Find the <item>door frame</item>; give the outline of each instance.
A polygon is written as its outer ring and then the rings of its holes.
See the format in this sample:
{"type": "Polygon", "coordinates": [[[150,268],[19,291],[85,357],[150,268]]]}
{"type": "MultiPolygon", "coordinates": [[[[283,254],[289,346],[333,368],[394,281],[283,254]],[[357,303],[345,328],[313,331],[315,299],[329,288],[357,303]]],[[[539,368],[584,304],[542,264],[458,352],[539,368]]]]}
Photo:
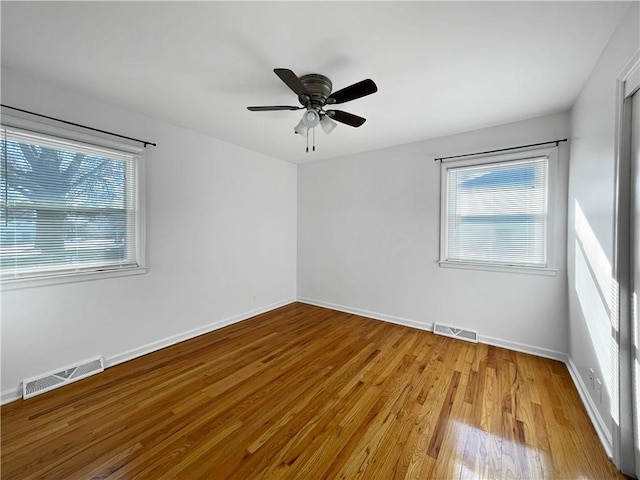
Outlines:
{"type": "Polygon", "coordinates": [[[633,418],[632,386],[632,338],[631,317],[632,273],[631,269],[632,253],[631,249],[633,232],[631,218],[632,209],[631,160],[631,98],[640,86],[640,49],[638,49],[628,62],[616,80],[616,115],[614,149],[615,153],[614,194],[614,203],[613,260],[612,275],[614,287],[612,293],[612,318],[614,367],[617,371],[612,372],[612,390],[611,415],[613,420],[612,433],[612,444],[613,462],[623,473],[633,476],[640,474],[635,467],[634,432],[634,423],[620,420],[633,418]]]}

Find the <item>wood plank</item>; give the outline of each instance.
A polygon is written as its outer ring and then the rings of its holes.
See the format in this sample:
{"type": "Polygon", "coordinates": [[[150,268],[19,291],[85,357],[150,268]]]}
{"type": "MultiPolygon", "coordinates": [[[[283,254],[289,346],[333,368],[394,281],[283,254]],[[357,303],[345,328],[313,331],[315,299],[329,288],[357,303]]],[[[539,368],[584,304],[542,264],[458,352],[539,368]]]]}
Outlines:
{"type": "Polygon", "coordinates": [[[1,466],[3,479],[198,479],[241,479],[332,478],[364,479],[493,478],[624,478],[607,459],[567,371],[561,363],[485,345],[473,344],[393,324],[303,304],[295,303],[108,369],[103,373],[31,399],[4,405],[1,410],[1,466]]]}

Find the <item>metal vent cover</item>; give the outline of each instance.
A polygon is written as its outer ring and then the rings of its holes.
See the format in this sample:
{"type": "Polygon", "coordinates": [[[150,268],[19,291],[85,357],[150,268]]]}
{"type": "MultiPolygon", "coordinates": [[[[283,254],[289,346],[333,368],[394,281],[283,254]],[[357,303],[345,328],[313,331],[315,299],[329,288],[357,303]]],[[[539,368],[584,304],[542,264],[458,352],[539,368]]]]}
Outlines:
{"type": "Polygon", "coordinates": [[[433,333],[450,337],[468,341],[474,343],[478,343],[478,335],[477,331],[470,330],[441,324],[435,322],[433,330],[433,333]]]}
{"type": "Polygon", "coordinates": [[[100,372],[104,371],[103,357],[97,357],[75,365],[60,368],[46,374],[26,379],[22,382],[23,390],[23,400],[62,386],[100,372]]]}

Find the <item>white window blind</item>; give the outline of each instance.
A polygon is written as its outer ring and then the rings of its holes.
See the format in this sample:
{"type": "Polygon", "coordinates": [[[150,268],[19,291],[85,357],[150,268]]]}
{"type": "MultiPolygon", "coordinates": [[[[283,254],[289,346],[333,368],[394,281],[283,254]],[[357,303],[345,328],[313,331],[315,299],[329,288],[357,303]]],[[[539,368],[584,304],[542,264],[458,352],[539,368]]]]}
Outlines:
{"type": "Polygon", "coordinates": [[[0,189],[0,269],[3,280],[30,277],[63,275],[73,273],[111,270],[138,266],[137,201],[136,161],[138,157],[134,154],[10,128],[1,127],[0,189]]]}
{"type": "Polygon", "coordinates": [[[549,169],[547,156],[473,165],[446,168],[445,223],[445,240],[446,246],[445,261],[488,264],[503,266],[548,267],[547,245],[549,169]]]}

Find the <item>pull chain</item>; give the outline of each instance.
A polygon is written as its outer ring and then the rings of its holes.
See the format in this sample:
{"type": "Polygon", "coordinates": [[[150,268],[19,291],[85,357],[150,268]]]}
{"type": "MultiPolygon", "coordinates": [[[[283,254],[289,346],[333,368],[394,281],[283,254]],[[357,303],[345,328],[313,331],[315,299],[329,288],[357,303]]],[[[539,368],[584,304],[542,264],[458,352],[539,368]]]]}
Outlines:
{"type": "Polygon", "coordinates": [[[309,153],[309,138],[311,135],[313,136],[312,141],[312,150],[314,153],[316,149],[315,146],[315,127],[313,128],[308,129],[306,137],[306,153],[309,153]]]}

